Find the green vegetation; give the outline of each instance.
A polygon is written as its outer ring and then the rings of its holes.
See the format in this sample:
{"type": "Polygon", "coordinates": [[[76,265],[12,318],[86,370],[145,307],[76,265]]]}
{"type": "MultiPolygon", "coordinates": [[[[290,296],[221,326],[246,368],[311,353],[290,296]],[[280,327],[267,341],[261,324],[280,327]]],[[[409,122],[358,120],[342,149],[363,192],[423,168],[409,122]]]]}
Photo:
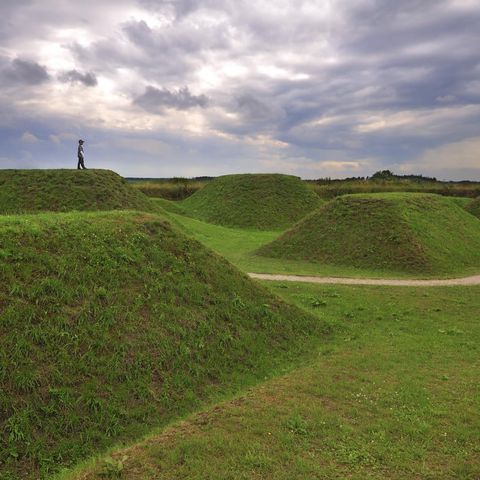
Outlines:
{"type": "Polygon", "coordinates": [[[480,325],[477,320],[480,307],[480,287],[454,287],[425,289],[382,287],[322,286],[317,285],[269,283],[273,290],[288,301],[308,310],[331,326],[333,335],[309,364],[254,388],[234,400],[203,411],[130,448],[112,452],[109,457],[79,468],[76,473],[63,476],[63,480],[100,480],[108,474],[131,480],[187,478],[191,480],[216,479],[228,480],[265,479],[292,480],[317,479],[474,480],[480,478],[480,422],[478,415],[480,404],[480,325]]]}
{"type": "Polygon", "coordinates": [[[313,347],[328,329],[324,323],[297,308],[286,304],[194,240],[186,237],[158,216],[140,212],[75,212],[0,217],[0,476],[1,480],[46,478],[49,474],[118,442],[136,438],[176,417],[273,374],[313,347]]]}
{"type": "Polygon", "coordinates": [[[181,202],[181,207],[185,214],[204,221],[229,227],[248,228],[262,230],[282,229],[286,228],[320,205],[320,199],[308,186],[297,177],[277,174],[243,174],[219,177],[209,183],[199,191],[181,202]]]}
{"type": "Polygon", "coordinates": [[[276,240],[260,248],[257,253],[269,257],[315,261],[331,265],[351,266],[370,269],[377,268],[386,271],[400,271],[417,274],[429,274],[454,275],[477,271],[480,267],[480,222],[475,218],[449,199],[437,195],[425,194],[392,193],[384,194],[349,195],[338,198],[328,203],[298,223],[276,240]]]}
{"type": "Polygon", "coordinates": [[[404,178],[396,176],[389,178],[382,178],[381,176],[377,179],[366,179],[362,178],[341,180],[321,179],[313,181],[308,181],[320,197],[326,199],[331,199],[338,196],[349,194],[378,193],[393,192],[406,192],[433,193],[445,196],[467,197],[472,198],[480,195],[480,182],[443,182],[432,179],[424,179],[420,181],[411,175],[404,178]]]}
{"type": "Polygon", "coordinates": [[[150,200],[139,191],[134,189],[121,177],[112,171],[102,170],[0,170],[0,214],[10,214],[45,211],[98,210],[131,209],[150,211],[154,208],[150,200]]]}
{"type": "Polygon", "coordinates": [[[148,196],[151,197],[163,198],[169,200],[183,200],[202,188],[211,180],[209,179],[202,179],[173,178],[164,180],[158,179],[136,181],[131,181],[132,186],[148,196]]]}
{"type": "Polygon", "coordinates": [[[472,214],[480,219],[480,196],[472,201],[467,205],[466,206],[467,211],[468,211],[472,214]]]}
{"type": "MultiPolygon", "coordinates": [[[[379,268],[358,268],[346,265],[331,265],[305,260],[263,257],[256,254],[257,250],[264,245],[272,241],[281,235],[281,231],[272,231],[236,229],[211,224],[185,216],[167,212],[168,218],[185,232],[226,258],[236,266],[246,272],[332,276],[370,278],[414,278],[420,276],[409,273],[386,271],[379,268]]],[[[155,199],[163,208],[172,210],[175,203],[160,199],[155,199]]],[[[428,278],[429,274],[419,274],[423,278],[428,278]]]]}

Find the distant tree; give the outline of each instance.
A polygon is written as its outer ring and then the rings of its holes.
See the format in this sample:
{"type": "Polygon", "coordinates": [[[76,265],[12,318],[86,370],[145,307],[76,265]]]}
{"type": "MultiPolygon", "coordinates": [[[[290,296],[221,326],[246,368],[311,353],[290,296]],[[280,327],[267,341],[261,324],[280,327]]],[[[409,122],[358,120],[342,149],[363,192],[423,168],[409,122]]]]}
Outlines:
{"type": "Polygon", "coordinates": [[[376,180],[391,180],[395,178],[396,178],[395,174],[389,170],[381,170],[383,171],[378,171],[373,174],[371,178],[371,179],[376,180]]]}

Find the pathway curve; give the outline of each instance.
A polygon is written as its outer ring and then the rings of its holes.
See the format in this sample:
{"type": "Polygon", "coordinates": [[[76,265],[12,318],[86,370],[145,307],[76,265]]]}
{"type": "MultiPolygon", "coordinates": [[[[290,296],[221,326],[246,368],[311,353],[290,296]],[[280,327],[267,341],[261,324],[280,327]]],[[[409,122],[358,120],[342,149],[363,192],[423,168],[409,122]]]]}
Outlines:
{"type": "Polygon", "coordinates": [[[480,285],[480,275],[466,277],[462,278],[422,280],[378,279],[330,277],[269,274],[248,273],[249,277],[264,280],[283,281],[304,282],[308,283],[331,284],[356,285],[373,285],[396,286],[413,286],[430,287],[437,286],[480,285]]]}

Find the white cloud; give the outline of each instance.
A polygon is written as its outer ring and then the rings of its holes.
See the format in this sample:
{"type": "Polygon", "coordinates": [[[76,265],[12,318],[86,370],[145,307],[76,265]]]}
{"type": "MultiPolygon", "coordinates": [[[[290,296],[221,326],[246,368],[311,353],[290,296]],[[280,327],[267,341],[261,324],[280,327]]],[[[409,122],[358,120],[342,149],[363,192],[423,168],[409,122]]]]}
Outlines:
{"type": "Polygon", "coordinates": [[[22,136],[21,137],[21,141],[24,143],[30,143],[30,144],[39,142],[39,138],[38,138],[33,134],[29,132],[24,132],[22,136]]]}

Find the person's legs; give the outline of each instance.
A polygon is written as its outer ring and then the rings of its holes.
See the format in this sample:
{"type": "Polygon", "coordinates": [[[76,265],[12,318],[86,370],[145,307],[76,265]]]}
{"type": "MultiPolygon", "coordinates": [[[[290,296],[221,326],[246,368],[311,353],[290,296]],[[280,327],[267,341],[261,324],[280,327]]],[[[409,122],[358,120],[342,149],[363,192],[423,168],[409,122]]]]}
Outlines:
{"type": "Polygon", "coordinates": [[[80,169],[81,168],[80,164],[81,166],[81,159],[82,158],[78,157],[77,169],[80,169]]]}
{"type": "Polygon", "coordinates": [[[81,169],[86,169],[85,165],[84,164],[84,159],[80,157],[79,156],[78,163],[78,169],[83,168],[81,169]]]}

